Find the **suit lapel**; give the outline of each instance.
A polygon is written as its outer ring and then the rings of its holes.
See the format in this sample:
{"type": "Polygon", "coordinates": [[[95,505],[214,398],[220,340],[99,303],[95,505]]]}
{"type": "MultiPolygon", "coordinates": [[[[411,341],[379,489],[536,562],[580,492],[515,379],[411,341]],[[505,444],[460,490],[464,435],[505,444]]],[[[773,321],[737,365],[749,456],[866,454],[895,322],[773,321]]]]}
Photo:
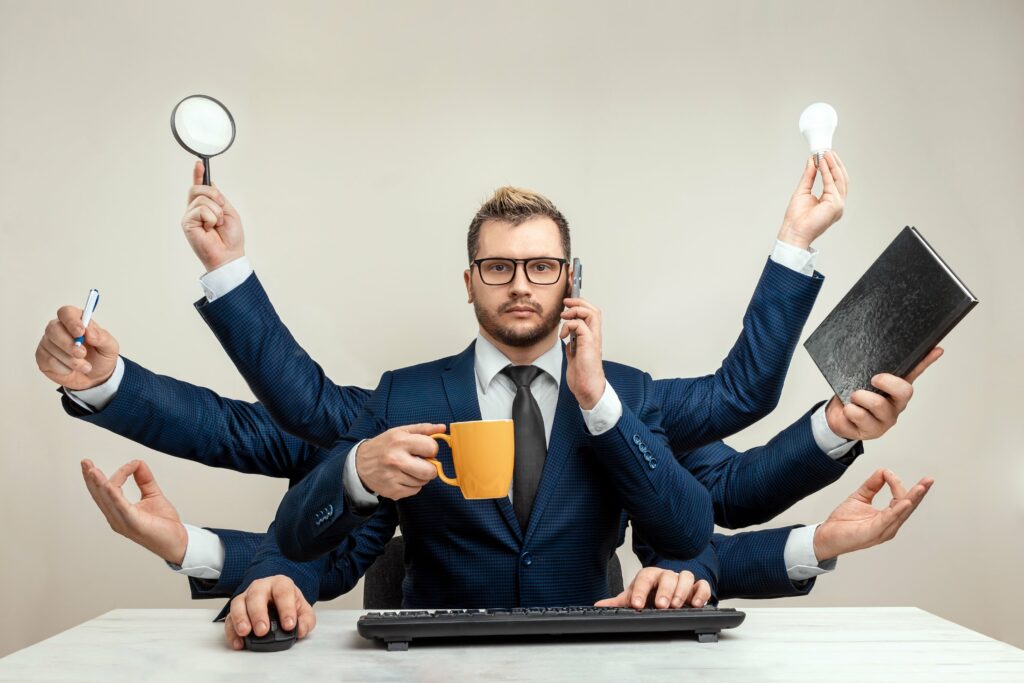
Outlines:
{"type": "MultiPolygon", "coordinates": [[[[443,382],[447,398],[455,422],[480,421],[481,417],[477,392],[477,381],[475,373],[475,340],[467,349],[454,358],[443,374],[443,382]]],[[[522,542],[523,532],[520,528],[511,503],[507,496],[495,500],[496,506],[518,541],[522,542]]]]}
{"type": "Polygon", "coordinates": [[[562,471],[569,456],[577,450],[579,442],[585,436],[583,419],[578,402],[565,383],[566,361],[564,347],[557,406],[553,422],[550,439],[540,482],[532,508],[525,536],[525,544],[529,542],[539,521],[554,493],[562,471]]]}

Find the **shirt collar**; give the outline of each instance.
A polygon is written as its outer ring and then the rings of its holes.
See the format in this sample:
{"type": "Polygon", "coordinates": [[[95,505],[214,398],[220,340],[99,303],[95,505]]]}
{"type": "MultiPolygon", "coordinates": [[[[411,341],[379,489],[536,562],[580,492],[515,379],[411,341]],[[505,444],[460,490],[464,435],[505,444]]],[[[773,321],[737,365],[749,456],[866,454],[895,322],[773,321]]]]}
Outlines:
{"type": "MultiPolygon", "coordinates": [[[[512,363],[501,351],[482,335],[478,334],[475,345],[475,374],[481,392],[485,394],[496,376],[507,366],[512,363]]],[[[557,338],[551,347],[531,364],[546,372],[554,381],[557,388],[560,381],[563,354],[561,341],[557,338]]]]}

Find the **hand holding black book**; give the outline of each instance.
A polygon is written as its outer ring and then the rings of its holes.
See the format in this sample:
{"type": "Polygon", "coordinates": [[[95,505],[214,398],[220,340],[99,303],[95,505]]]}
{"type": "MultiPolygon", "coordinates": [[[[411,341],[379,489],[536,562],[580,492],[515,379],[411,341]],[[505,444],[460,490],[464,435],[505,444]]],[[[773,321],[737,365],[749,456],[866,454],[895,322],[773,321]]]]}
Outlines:
{"type": "Polygon", "coordinates": [[[805,342],[804,346],[843,403],[849,403],[851,394],[860,389],[878,392],[871,384],[871,378],[880,373],[890,373],[904,378],[979,301],[925,240],[915,228],[906,226],[805,342]]]}

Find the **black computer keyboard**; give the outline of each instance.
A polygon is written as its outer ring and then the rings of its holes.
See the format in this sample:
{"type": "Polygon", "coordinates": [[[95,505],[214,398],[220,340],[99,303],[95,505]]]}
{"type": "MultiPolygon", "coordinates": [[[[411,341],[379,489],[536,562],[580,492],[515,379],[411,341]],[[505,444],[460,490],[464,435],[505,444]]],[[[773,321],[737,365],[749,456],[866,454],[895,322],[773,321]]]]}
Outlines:
{"type": "Polygon", "coordinates": [[[407,650],[411,640],[427,638],[451,638],[535,636],[577,634],[628,634],[661,632],[668,633],[695,633],[699,642],[715,642],[721,629],[734,628],[743,622],[746,614],[731,608],[706,607],[696,608],[635,610],[630,608],[557,607],[553,608],[522,608],[471,610],[431,610],[372,612],[360,617],[357,623],[358,633],[365,638],[385,641],[388,650],[407,650]]]}

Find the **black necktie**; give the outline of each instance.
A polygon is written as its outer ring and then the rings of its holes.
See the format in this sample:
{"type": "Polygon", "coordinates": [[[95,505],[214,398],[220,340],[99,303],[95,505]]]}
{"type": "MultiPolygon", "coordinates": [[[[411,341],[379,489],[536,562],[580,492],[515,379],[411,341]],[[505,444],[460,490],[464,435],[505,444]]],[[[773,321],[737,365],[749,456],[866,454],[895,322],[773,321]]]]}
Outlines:
{"type": "Polygon", "coordinates": [[[539,367],[529,366],[509,366],[503,369],[502,373],[510,377],[517,387],[512,409],[515,445],[514,454],[513,491],[513,507],[522,531],[525,533],[531,510],[541,476],[546,455],[545,429],[541,410],[530,389],[531,382],[543,371],[539,367]]]}

